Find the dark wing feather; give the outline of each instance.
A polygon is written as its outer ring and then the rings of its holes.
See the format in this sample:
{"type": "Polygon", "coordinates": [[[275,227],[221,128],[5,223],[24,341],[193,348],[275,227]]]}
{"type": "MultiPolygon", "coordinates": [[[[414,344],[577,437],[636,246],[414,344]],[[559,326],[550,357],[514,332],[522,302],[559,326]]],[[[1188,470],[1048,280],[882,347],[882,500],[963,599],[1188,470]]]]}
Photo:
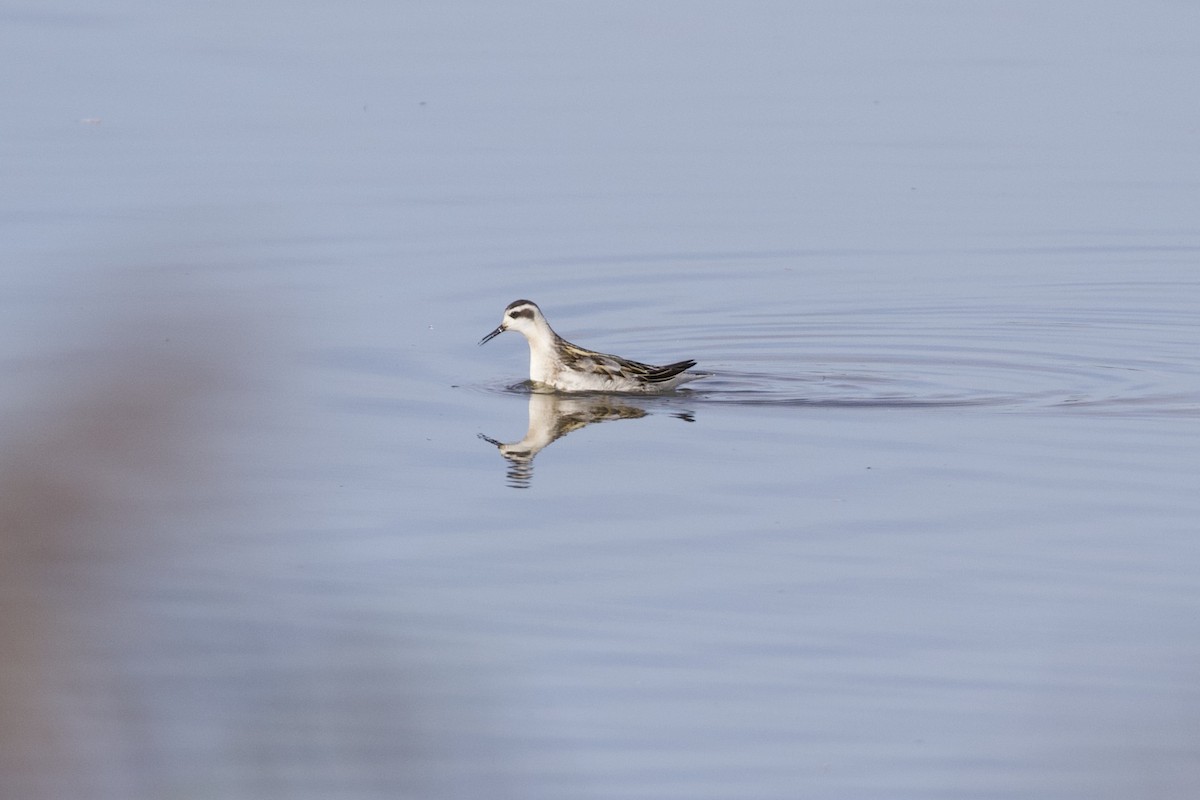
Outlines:
{"type": "Polygon", "coordinates": [[[560,338],[560,343],[564,364],[586,371],[592,370],[602,372],[615,379],[620,378],[622,372],[626,370],[630,371],[651,383],[665,382],[697,364],[694,360],[686,360],[663,366],[651,365],[581,348],[560,338]]]}
{"type": "Polygon", "coordinates": [[[650,367],[645,373],[645,377],[647,381],[656,383],[666,381],[672,378],[696,365],[695,360],[686,360],[659,367],[650,367]]]}

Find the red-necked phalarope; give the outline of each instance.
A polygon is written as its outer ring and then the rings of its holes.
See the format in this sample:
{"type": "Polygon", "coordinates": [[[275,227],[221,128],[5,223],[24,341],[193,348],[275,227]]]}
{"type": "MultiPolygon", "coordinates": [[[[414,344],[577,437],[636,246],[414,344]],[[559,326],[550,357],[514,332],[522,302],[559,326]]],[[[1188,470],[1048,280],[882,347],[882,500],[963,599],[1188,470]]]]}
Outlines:
{"type": "Polygon", "coordinates": [[[685,382],[701,378],[703,374],[684,372],[697,364],[691,359],[663,366],[654,366],[584,349],[564,340],[554,332],[536,304],[527,300],[517,300],[507,305],[501,324],[480,341],[480,346],[506,330],[516,330],[524,335],[530,347],[530,380],[562,392],[581,391],[651,393],[668,391],[685,382]]]}

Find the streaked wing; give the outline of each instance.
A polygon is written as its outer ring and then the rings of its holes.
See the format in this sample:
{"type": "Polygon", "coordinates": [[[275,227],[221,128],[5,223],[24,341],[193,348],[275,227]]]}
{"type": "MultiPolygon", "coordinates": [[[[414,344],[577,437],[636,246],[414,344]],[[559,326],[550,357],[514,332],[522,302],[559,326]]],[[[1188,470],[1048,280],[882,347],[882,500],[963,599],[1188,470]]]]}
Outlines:
{"type": "Polygon", "coordinates": [[[601,375],[614,379],[637,377],[651,383],[655,383],[667,381],[696,364],[693,360],[680,361],[666,366],[657,366],[629,360],[607,354],[586,350],[563,340],[561,354],[564,365],[576,371],[601,375]]]}

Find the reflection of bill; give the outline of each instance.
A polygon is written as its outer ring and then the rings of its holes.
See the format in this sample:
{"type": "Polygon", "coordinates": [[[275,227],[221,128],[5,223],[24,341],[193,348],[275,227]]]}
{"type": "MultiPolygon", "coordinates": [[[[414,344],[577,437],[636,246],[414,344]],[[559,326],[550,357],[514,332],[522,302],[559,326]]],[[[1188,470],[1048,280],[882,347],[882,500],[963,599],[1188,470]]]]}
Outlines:
{"type": "Polygon", "coordinates": [[[537,453],[562,436],[593,423],[622,419],[633,419],[645,416],[649,412],[624,398],[609,394],[576,395],[536,392],[529,395],[529,425],[524,438],[517,442],[503,443],[480,433],[480,438],[496,446],[503,457],[509,461],[508,478],[509,485],[518,488],[528,488],[532,479],[532,462],[537,453]]]}

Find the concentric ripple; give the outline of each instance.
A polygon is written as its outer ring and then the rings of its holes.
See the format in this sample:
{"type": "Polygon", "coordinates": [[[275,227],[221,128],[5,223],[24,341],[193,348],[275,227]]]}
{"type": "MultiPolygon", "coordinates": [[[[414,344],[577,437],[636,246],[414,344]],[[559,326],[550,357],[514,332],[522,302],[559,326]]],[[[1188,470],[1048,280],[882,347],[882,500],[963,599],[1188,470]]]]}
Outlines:
{"type": "Polygon", "coordinates": [[[706,402],[784,405],[922,407],[926,406],[994,406],[1021,409],[1071,408],[1108,413],[1200,414],[1200,327],[1193,309],[1175,308],[1163,298],[1143,303],[1082,303],[1079,291],[1070,294],[1073,304],[1063,303],[1072,287],[1064,286],[1028,305],[996,304],[856,308],[818,314],[746,314],[718,332],[708,329],[694,333],[708,355],[702,362],[716,374],[695,386],[696,397],[706,402]]]}

